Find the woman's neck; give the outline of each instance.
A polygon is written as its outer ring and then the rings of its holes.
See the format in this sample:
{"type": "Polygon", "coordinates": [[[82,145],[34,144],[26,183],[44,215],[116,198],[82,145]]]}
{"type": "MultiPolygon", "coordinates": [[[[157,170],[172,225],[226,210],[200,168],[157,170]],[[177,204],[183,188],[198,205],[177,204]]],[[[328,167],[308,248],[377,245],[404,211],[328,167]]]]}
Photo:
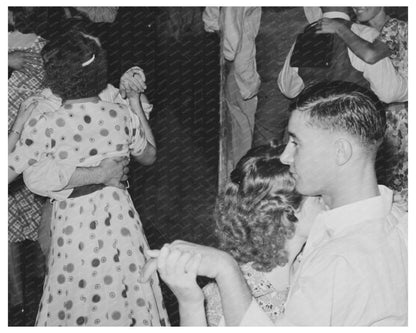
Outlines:
{"type": "Polygon", "coordinates": [[[384,9],[381,9],[380,11],[375,17],[368,21],[368,24],[379,31],[381,31],[386,22],[391,18],[385,13],[384,9]]]}
{"type": "Polygon", "coordinates": [[[95,102],[95,103],[99,101],[101,99],[97,96],[92,96],[94,97],[89,97],[77,99],[69,99],[64,101],[63,104],[63,105],[68,104],[82,103],[95,102]]]}

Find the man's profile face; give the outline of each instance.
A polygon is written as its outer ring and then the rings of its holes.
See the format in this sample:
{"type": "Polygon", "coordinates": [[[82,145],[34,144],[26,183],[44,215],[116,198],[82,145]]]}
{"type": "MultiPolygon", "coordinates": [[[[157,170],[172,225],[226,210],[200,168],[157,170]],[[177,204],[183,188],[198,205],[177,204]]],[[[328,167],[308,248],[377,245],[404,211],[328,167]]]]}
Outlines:
{"type": "Polygon", "coordinates": [[[281,162],[290,166],[290,170],[296,181],[296,188],[298,192],[304,195],[321,195],[326,193],[327,187],[333,175],[334,151],[331,134],[328,130],[324,130],[308,124],[309,116],[295,110],[291,115],[288,126],[289,140],[284,151],[281,156],[281,162]]]}

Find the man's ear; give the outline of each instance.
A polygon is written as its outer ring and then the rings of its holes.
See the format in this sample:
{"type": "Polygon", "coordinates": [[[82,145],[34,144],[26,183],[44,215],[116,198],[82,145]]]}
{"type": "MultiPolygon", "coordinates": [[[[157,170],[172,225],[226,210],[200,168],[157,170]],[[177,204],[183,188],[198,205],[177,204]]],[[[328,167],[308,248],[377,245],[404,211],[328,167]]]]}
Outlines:
{"type": "Polygon", "coordinates": [[[353,150],[351,143],[348,139],[344,138],[340,138],[335,141],[336,163],[336,164],[340,166],[343,165],[349,161],[352,156],[353,150]]]}

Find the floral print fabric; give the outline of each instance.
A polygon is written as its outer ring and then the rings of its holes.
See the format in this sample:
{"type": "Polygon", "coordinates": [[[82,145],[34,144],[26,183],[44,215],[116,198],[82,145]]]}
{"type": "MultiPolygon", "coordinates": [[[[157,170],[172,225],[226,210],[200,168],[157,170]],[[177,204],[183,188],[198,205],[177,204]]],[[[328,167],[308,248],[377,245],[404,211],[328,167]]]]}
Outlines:
{"type": "MultiPolygon", "coordinates": [[[[289,287],[285,288],[282,290],[276,290],[273,286],[267,279],[263,273],[252,268],[251,263],[248,263],[241,266],[241,269],[253,296],[262,309],[270,318],[274,323],[284,313],[284,307],[289,291],[289,287]]],[[[205,303],[206,315],[208,326],[218,326],[223,315],[223,312],[221,302],[221,298],[218,287],[216,283],[210,283],[203,288],[205,299],[205,303]]]]}
{"type": "MultiPolygon", "coordinates": [[[[394,190],[394,201],[401,205],[406,211],[408,203],[408,103],[393,103],[387,107],[387,124],[386,137],[395,149],[397,162],[393,170],[392,181],[388,186],[394,190]]],[[[398,73],[407,79],[408,77],[408,26],[407,22],[392,18],[386,22],[381,31],[378,39],[384,43],[390,48],[391,52],[390,58],[398,73]]]]}
{"type": "Polygon", "coordinates": [[[390,58],[394,67],[397,69],[400,74],[407,78],[408,76],[408,27],[407,22],[403,21],[394,18],[390,18],[385,24],[382,29],[378,38],[380,41],[384,43],[390,48],[391,52],[390,58]]]}

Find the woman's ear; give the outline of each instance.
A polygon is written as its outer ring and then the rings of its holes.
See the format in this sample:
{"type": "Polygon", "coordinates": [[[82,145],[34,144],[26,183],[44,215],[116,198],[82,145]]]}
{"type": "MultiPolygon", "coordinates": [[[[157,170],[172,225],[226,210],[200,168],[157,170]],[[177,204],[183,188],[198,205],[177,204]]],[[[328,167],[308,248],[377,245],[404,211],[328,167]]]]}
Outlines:
{"type": "Polygon", "coordinates": [[[349,140],[344,138],[340,138],[335,141],[336,160],[336,164],[339,166],[343,165],[349,161],[351,157],[353,152],[353,148],[349,140]]]}

